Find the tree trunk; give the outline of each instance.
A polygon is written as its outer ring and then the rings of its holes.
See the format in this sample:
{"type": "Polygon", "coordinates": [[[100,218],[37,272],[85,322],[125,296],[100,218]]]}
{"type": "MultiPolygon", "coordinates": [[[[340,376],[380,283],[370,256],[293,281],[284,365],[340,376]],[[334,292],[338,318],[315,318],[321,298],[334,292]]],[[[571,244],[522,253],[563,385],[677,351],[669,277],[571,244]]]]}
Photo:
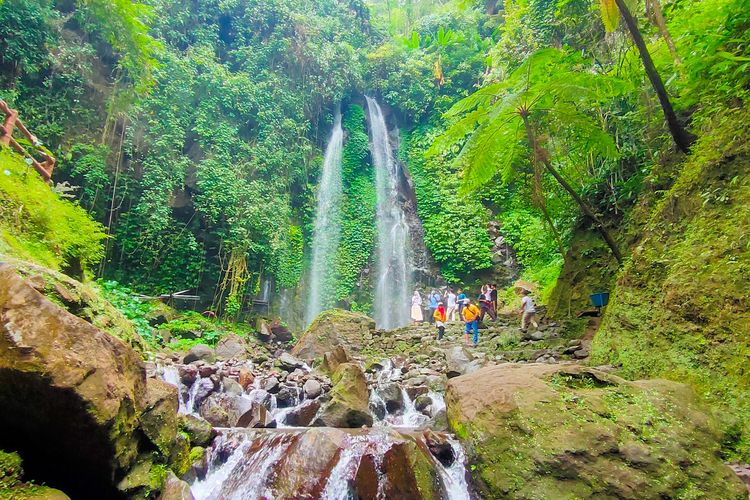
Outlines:
{"type": "Polygon", "coordinates": [[[680,150],[684,152],[688,152],[690,147],[695,140],[695,138],[685,130],[679,122],[673,108],[663,82],[655,66],[642,36],[638,27],[637,22],[629,10],[624,0],[615,0],[616,4],[641,57],[646,73],[658,97],[666,119],[669,131],[675,143],[680,150]]]}
{"type": "Polygon", "coordinates": [[[533,151],[535,161],[540,161],[557,181],[569,194],[579,206],[585,215],[594,222],[595,226],[610,249],[618,264],[622,264],[622,255],[616,243],[599,218],[592,207],[584,200],[580,197],[573,187],[569,184],[551,164],[542,148],[537,143],[536,138],[528,120],[528,116],[522,112],[521,116],[523,120],[527,136],[533,151]]]}
{"type": "Polygon", "coordinates": [[[546,222],[558,246],[559,251],[564,260],[566,260],[566,251],[559,233],[555,227],[547,208],[541,181],[541,173],[538,162],[536,160],[533,156],[532,160],[534,172],[534,180],[533,195],[535,203],[541,211],[546,222]]]}

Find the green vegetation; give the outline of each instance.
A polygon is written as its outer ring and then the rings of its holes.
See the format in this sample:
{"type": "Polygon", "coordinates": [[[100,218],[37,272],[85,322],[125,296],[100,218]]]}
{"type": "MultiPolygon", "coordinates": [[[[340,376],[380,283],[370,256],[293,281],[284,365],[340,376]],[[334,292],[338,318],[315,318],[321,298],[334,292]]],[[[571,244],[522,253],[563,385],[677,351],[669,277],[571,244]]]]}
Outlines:
{"type": "Polygon", "coordinates": [[[104,254],[102,242],[106,237],[102,226],[91,219],[84,209],[55,193],[21,157],[4,147],[0,152],[0,253],[11,254],[53,269],[77,271],[89,270],[101,260],[104,254]]]}
{"type": "MultiPolygon", "coordinates": [[[[300,298],[308,261],[321,156],[336,107],[342,107],[344,125],[342,235],[326,306],[346,304],[358,312],[371,310],[375,196],[362,95],[376,96],[400,132],[399,157],[412,181],[426,246],[443,279],[455,285],[503,278],[504,255],[492,252],[507,244],[520,266],[520,278],[536,284],[539,298],[553,317],[570,317],[587,307],[591,292],[611,291],[612,297],[593,347],[594,361],[616,365],[628,377],[656,376],[688,381],[725,416],[726,456],[750,459],[750,385],[744,367],[748,352],[748,261],[750,42],[750,0],[686,0],[627,5],[623,0],[590,1],[360,0],[116,1],[4,0],[0,10],[0,96],[21,112],[22,119],[59,159],[52,190],[7,147],[0,151],[0,252],[73,275],[101,278],[101,290],[134,325],[117,323],[110,331],[133,344],[173,342],[172,347],[215,342],[232,330],[246,337],[252,330],[229,322],[243,317],[266,280],[300,298]],[[226,322],[185,314],[152,327],[153,306],[134,299],[133,292],[151,295],[185,289],[196,290],[226,322]],[[71,200],[63,182],[75,187],[71,200]]],[[[66,305],[67,297],[53,299],[95,322],[104,309],[66,305]]],[[[570,323],[570,336],[580,336],[586,320],[570,323]]]]}

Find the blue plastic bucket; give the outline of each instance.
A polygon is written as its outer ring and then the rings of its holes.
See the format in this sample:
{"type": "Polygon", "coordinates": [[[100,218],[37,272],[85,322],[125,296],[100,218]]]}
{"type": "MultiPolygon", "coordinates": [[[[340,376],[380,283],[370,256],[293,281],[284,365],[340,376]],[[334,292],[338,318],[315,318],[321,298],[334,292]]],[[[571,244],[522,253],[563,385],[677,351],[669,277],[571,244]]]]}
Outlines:
{"type": "Polygon", "coordinates": [[[590,295],[590,299],[593,306],[599,308],[606,306],[608,303],[610,294],[607,292],[603,292],[590,295]]]}

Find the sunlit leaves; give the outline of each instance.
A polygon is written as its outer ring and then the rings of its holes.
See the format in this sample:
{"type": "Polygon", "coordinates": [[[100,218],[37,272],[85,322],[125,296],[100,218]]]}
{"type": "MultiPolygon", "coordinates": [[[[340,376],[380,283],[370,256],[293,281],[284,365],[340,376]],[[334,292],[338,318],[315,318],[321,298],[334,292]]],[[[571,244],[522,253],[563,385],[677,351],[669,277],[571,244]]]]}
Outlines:
{"type": "Polygon", "coordinates": [[[601,17],[604,25],[607,32],[613,32],[618,26],[620,14],[617,6],[615,0],[599,0],[601,17]]]}

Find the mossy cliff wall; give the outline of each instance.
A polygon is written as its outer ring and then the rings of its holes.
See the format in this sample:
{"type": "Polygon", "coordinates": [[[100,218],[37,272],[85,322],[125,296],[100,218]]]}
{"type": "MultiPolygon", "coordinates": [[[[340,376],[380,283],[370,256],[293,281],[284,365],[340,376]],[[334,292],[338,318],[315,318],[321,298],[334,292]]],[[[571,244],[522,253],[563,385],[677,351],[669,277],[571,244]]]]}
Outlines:
{"type": "Polygon", "coordinates": [[[727,431],[724,450],[728,455],[750,460],[750,372],[747,368],[750,355],[750,194],[750,112],[745,111],[716,119],[717,127],[698,142],[680,170],[675,183],[650,214],[630,257],[618,276],[602,325],[593,342],[592,362],[622,365],[622,375],[630,378],[659,376],[692,384],[700,394],[719,409],[727,431]]]}

